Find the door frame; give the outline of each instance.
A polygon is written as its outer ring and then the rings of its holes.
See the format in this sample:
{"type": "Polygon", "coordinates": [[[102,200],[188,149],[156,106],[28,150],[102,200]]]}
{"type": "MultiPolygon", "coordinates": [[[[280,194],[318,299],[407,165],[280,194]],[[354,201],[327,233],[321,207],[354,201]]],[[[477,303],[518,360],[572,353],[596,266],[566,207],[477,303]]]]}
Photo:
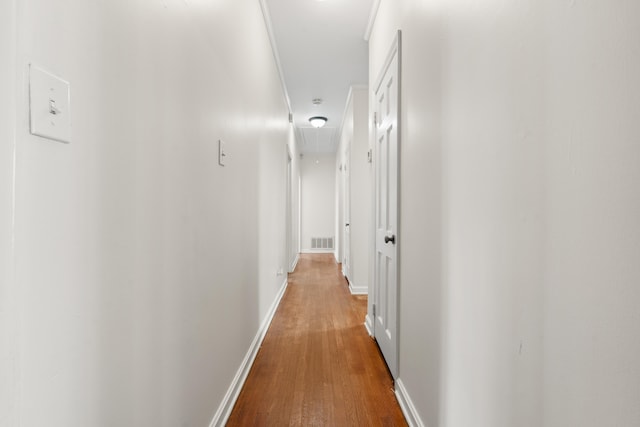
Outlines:
{"type": "Polygon", "coordinates": [[[286,149],[286,176],[285,199],[285,241],[286,243],[285,247],[286,271],[291,273],[292,262],[291,258],[293,242],[293,238],[292,227],[293,223],[292,206],[292,158],[289,147],[287,144],[286,149]]]}
{"type": "Polygon", "coordinates": [[[397,30],[396,34],[382,66],[375,81],[375,85],[371,87],[370,98],[370,103],[372,123],[370,134],[370,141],[372,152],[372,217],[371,232],[370,237],[374,243],[371,247],[372,270],[373,286],[369,288],[368,303],[368,311],[365,324],[370,336],[375,338],[376,334],[373,307],[378,298],[377,291],[378,287],[379,273],[377,266],[377,258],[376,229],[377,225],[376,212],[378,207],[377,194],[377,157],[375,151],[377,140],[377,120],[374,116],[376,110],[375,105],[376,99],[375,95],[395,57],[397,56],[397,84],[398,88],[397,101],[397,179],[396,189],[397,201],[396,238],[398,242],[396,249],[396,295],[395,318],[396,325],[395,338],[395,366],[389,366],[390,371],[395,379],[399,377],[399,366],[401,330],[400,323],[401,267],[401,244],[402,240],[401,219],[401,178],[402,116],[402,34],[401,30],[397,30]]]}
{"type": "Polygon", "coordinates": [[[350,170],[351,166],[350,162],[351,148],[351,140],[349,140],[344,151],[344,158],[342,164],[343,167],[342,172],[342,222],[341,222],[343,238],[342,257],[342,270],[343,274],[349,281],[351,284],[351,272],[350,268],[351,264],[351,235],[350,231],[351,209],[351,187],[350,170]]]}

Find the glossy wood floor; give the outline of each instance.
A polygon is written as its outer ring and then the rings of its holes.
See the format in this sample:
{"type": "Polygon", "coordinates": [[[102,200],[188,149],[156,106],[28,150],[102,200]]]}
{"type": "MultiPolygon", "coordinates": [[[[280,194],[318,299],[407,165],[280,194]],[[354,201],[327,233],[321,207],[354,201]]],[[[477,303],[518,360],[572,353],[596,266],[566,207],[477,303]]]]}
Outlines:
{"type": "Polygon", "coordinates": [[[289,276],[289,285],[229,420],[226,426],[407,426],[394,394],[391,377],[374,341],[369,337],[363,324],[366,313],[366,296],[352,296],[332,254],[302,255],[295,272],[289,276]]]}

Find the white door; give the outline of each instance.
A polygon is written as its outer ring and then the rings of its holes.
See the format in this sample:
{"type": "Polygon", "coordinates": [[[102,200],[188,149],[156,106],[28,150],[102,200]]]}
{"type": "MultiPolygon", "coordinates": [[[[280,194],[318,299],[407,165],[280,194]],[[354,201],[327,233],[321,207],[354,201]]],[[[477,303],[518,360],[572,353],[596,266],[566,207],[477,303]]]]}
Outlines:
{"type": "Polygon", "coordinates": [[[374,336],[394,378],[398,376],[398,339],[397,335],[398,317],[398,192],[399,160],[399,101],[400,31],[382,70],[377,84],[374,88],[375,130],[375,204],[376,208],[375,223],[375,279],[373,312],[374,322],[374,336]]]}
{"type": "Polygon", "coordinates": [[[347,150],[345,155],[345,159],[343,167],[343,203],[344,237],[343,270],[343,274],[345,277],[350,278],[350,232],[350,162],[349,160],[351,151],[347,150]]]}

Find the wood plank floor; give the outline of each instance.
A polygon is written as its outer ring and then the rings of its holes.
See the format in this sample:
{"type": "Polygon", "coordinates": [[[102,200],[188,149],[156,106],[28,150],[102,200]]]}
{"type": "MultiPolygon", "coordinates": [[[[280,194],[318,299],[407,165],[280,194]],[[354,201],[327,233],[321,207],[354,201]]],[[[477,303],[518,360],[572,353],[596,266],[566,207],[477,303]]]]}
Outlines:
{"type": "Polygon", "coordinates": [[[407,426],[394,394],[392,380],[375,343],[368,335],[363,325],[366,312],[366,296],[352,296],[333,256],[326,254],[305,255],[301,257],[295,272],[290,275],[288,287],[226,426],[407,426]]]}

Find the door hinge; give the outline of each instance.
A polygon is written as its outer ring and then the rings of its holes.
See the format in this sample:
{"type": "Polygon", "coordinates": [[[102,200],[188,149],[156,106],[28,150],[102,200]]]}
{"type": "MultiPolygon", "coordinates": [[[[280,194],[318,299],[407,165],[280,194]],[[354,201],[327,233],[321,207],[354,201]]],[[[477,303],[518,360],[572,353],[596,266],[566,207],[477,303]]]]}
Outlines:
{"type": "Polygon", "coordinates": [[[377,112],[374,112],[373,119],[374,126],[377,125],[377,112]]]}
{"type": "Polygon", "coordinates": [[[376,306],[375,302],[372,306],[373,315],[374,319],[376,315],[376,306]]]}

